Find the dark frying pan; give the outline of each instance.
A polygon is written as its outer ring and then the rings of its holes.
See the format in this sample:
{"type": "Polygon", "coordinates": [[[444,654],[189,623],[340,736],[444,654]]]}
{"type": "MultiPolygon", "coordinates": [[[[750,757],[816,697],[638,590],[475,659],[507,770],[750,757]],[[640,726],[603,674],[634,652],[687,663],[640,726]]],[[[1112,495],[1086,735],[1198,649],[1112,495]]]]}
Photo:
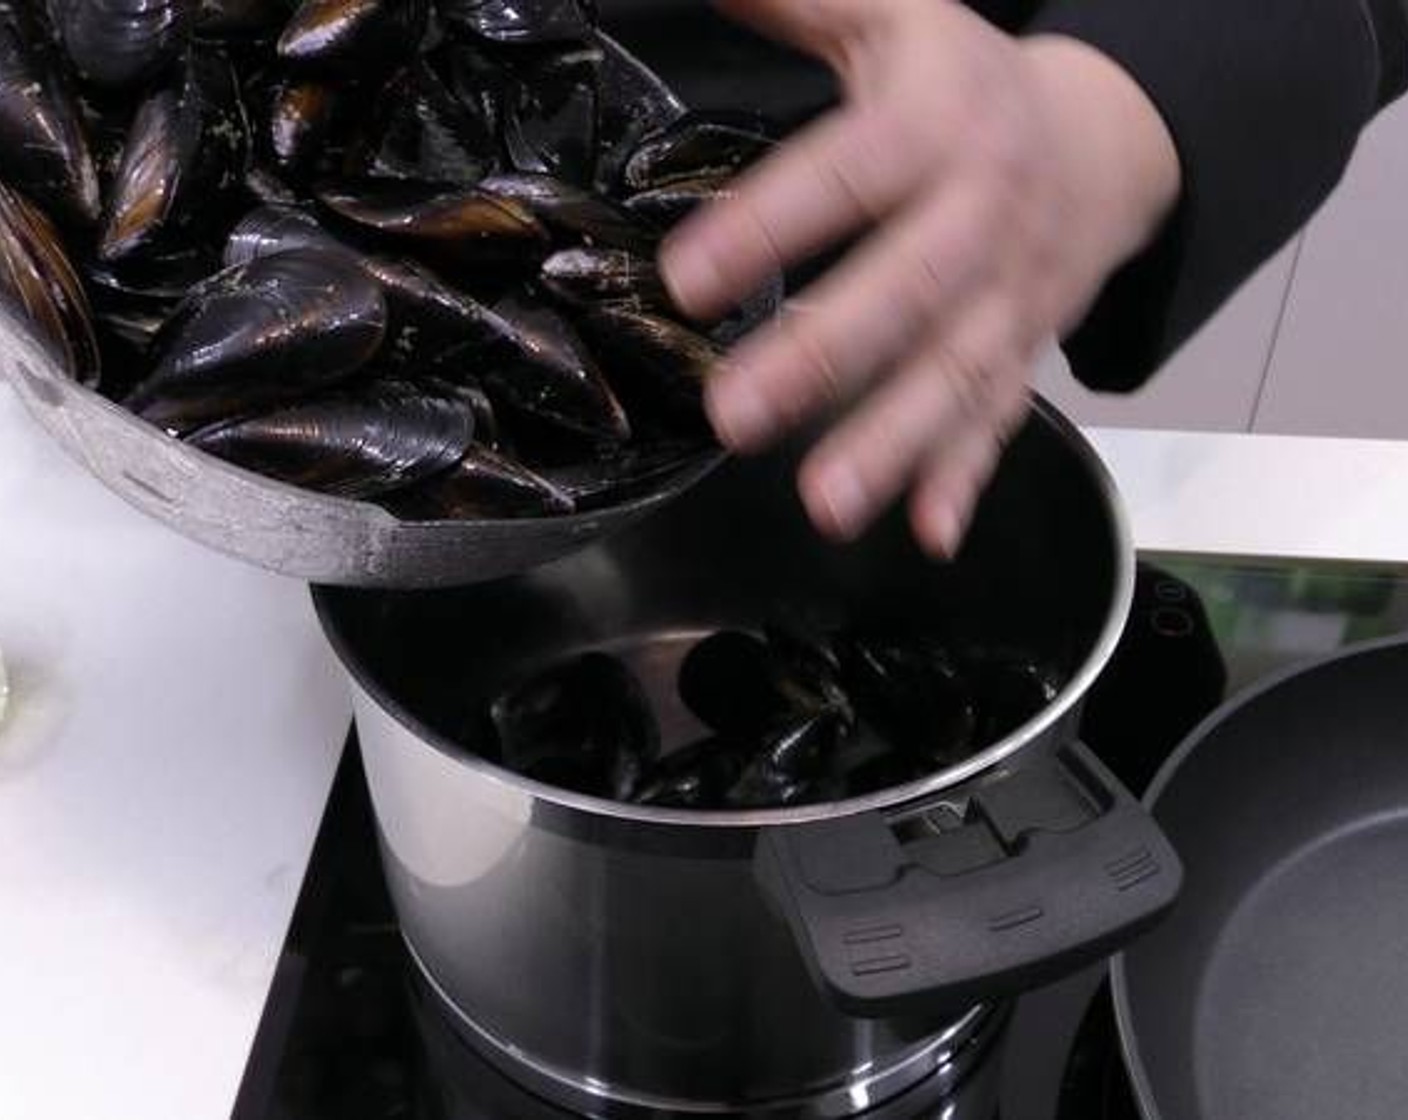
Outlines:
{"type": "Polygon", "coordinates": [[[1166,763],[1148,794],[1156,817],[1179,852],[1187,869],[1183,898],[1171,917],[1114,963],[1114,988],[1121,1038],[1146,1120],[1401,1120],[1408,1115],[1408,638],[1356,648],[1277,678],[1211,716],[1166,763]]]}

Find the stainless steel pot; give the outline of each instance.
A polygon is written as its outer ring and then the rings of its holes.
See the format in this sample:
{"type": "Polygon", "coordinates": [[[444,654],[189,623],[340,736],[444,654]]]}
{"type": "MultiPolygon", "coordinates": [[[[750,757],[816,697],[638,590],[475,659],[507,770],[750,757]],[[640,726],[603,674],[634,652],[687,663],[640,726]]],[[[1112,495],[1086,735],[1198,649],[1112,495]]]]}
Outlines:
{"type": "Polygon", "coordinates": [[[1118,501],[1092,450],[1044,404],[1010,449],[957,563],[936,564],[917,552],[898,513],[853,547],[828,546],[808,526],[793,493],[793,455],[729,463],[668,510],[574,556],[509,580],[439,594],[315,590],[325,630],[352,675],[358,727],[392,892],[410,949],[466,1034],[487,1055],[549,1097],[596,1115],[657,1111],[803,1115],[847,1115],[930,1076],[957,1078],[991,1031],[1002,998],[1105,955],[1171,904],[1181,874],[1176,858],[1148,817],[1073,737],[1080,701],[1115,646],[1132,594],[1133,555],[1118,501]],[[854,621],[927,623],[940,633],[1027,649],[1065,669],[1069,683],[1041,715],[973,758],[926,780],[850,801],[784,810],[704,813],[619,805],[539,785],[475,757],[475,715],[485,698],[530,667],[578,649],[605,646],[630,653],[638,670],[666,681],[689,638],[719,626],[751,626],[789,606],[854,621]]]}

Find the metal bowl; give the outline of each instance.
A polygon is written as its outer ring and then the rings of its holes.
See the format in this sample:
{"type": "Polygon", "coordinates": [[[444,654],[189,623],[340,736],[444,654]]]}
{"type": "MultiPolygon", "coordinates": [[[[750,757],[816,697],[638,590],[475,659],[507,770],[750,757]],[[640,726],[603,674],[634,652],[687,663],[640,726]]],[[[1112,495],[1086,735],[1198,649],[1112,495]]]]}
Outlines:
{"type": "Polygon", "coordinates": [[[33,416],[70,455],[119,496],[193,540],[275,572],[318,583],[370,587],[424,588],[472,583],[512,574],[557,559],[658,509],[712,470],[724,455],[706,452],[684,465],[649,494],[608,509],[552,518],[429,522],[402,521],[374,504],[313,493],[236,467],[181,442],[68,377],[27,328],[9,311],[0,307],[0,366],[33,416]]]}

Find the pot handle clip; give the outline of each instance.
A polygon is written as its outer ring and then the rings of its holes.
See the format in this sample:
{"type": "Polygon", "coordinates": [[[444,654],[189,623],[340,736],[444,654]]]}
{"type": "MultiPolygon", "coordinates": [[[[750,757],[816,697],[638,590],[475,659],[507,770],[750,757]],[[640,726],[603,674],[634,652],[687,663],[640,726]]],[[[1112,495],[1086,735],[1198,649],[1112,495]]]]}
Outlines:
{"type": "Polygon", "coordinates": [[[890,812],[870,812],[836,820],[768,828],[760,834],[756,857],[758,876],[782,910],[816,979],[845,1013],[865,1018],[959,1013],[975,1004],[1040,986],[1096,962],[1147,929],[1172,906],[1182,881],[1179,858],[1150,815],[1084,745],[1073,744],[890,812]]]}

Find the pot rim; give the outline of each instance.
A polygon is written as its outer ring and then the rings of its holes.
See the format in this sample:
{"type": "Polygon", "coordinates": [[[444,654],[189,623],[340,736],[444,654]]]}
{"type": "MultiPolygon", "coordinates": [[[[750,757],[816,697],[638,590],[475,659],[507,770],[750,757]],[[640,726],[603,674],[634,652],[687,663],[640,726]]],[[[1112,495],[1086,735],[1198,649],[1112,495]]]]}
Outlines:
{"type": "Polygon", "coordinates": [[[1114,585],[1105,621],[1088,656],[1049,705],[1006,737],[962,761],[920,780],[842,800],[783,808],[736,810],[696,810],[635,805],[566,790],[527,778],[470,753],[447,736],[430,727],[382,687],[350,649],[334,620],[322,588],[312,586],[314,605],[325,636],[356,687],[417,740],[483,777],[566,809],[598,817],[650,825],[711,829],[752,828],[830,821],[867,812],[886,810],[940,793],[1004,763],[1041,738],[1067,715],[1085,696],[1113,654],[1124,629],[1133,599],[1135,584],[1135,553],[1128,515],[1107,466],[1077,427],[1048,401],[1033,392],[1031,409],[1062,436],[1085,464],[1106,503],[1115,555],[1114,585]]]}

